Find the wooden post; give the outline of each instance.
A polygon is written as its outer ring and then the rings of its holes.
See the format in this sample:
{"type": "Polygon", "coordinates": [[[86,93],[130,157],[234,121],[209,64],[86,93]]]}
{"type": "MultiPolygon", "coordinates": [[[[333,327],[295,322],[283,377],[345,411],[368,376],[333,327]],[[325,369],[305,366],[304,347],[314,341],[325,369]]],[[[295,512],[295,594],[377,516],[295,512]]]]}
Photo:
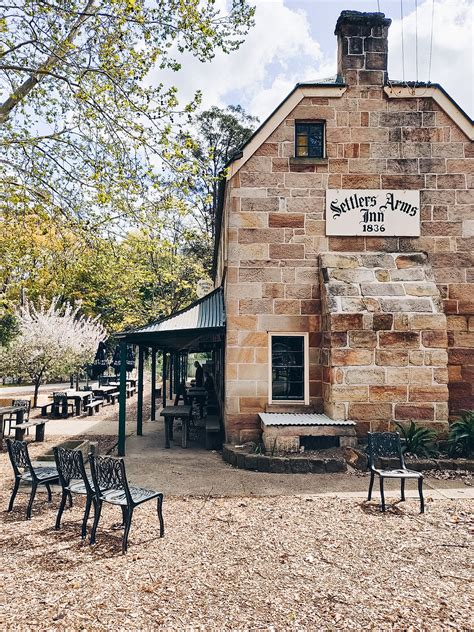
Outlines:
{"type": "Polygon", "coordinates": [[[138,367],[138,382],[137,405],[137,435],[141,436],[143,433],[143,383],[144,361],[144,351],[143,347],[139,346],[138,367]]]}
{"type": "Polygon", "coordinates": [[[163,403],[163,407],[166,407],[166,380],[167,362],[167,358],[166,353],[167,352],[163,351],[162,370],[162,387],[163,403]]]}
{"type": "Polygon", "coordinates": [[[156,400],[155,396],[156,384],[156,349],[153,347],[151,357],[151,421],[156,421],[156,400]]]}
{"type": "Polygon", "coordinates": [[[126,418],[126,381],[127,375],[126,370],[127,350],[127,346],[126,342],[121,340],[120,343],[120,383],[119,406],[119,422],[118,445],[118,456],[125,456],[125,440],[126,418]]]}

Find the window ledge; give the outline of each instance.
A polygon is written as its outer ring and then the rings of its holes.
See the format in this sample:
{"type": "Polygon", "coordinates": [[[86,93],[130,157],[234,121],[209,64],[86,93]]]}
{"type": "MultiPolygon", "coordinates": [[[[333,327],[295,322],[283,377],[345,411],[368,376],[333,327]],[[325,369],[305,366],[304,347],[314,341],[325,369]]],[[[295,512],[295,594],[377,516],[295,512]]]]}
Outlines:
{"type": "Polygon", "coordinates": [[[303,164],[320,165],[324,165],[328,164],[328,158],[302,157],[290,157],[289,162],[291,164],[303,164]]]}
{"type": "Polygon", "coordinates": [[[295,413],[314,413],[315,411],[313,405],[309,405],[302,402],[285,402],[281,401],[281,403],[273,402],[270,404],[266,404],[265,408],[265,412],[270,413],[282,413],[286,412],[295,413]]]}

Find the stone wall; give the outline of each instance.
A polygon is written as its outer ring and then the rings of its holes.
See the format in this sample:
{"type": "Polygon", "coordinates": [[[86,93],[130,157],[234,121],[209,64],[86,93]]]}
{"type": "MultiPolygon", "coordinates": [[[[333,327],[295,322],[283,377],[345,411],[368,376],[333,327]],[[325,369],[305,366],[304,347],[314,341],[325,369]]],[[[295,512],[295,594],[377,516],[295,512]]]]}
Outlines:
{"type": "MultiPolygon", "coordinates": [[[[347,91],[339,98],[305,97],[227,183],[229,200],[225,210],[227,254],[226,267],[227,350],[226,355],[226,427],[229,441],[238,441],[258,435],[258,413],[268,405],[268,332],[310,332],[310,405],[319,413],[323,407],[321,348],[321,301],[319,281],[319,255],[326,252],[403,253],[426,252],[447,318],[450,409],[474,408],[473,385],[474,359],[474,242],[473,143],[432,98],[391,98],[383,90],[383,71],[366,74],[344,68],[347,91]],[[325,237],[325,190],[329,189],[413,189],[421,191],[421,238],[346,237],[325,237]],[[326,159],[294,159],[294,122],[301,119],[326,121],[326,159]]],[[[375,29],[363,41],[364,65],[370,48],[383,32],[375,29]]],[[[371,420],[374,424],[388,420],[384,412],[371,420]]],[[[445,409],[444,398],[437,401],[445,409]]]]}
{"type": "Polygon", "coordinates": [[[441,434],[446,431],[448,416],[448,389],[446,316],[443,312],[439,291],[433,280],[432,272],[426,255],[422,253],[402,255],[388,253],[376,254],[330,254],[320,255],[320,270],[322,294],[323,330],[321,361],[323,368],[323,391],[325,411],[331,418],[357,420],[359,433],[393,429],[392,420],[405,422],[411,419],[434,426],[441,434]]]}

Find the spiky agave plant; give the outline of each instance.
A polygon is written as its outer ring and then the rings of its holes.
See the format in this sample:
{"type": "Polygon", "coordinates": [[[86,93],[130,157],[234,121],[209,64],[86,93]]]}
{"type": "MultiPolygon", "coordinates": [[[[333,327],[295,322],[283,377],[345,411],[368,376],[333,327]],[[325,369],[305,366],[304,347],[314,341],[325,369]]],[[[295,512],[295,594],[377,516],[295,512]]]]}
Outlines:
{"type": "Polygon", "coordinates": [[[449,433],[449,451],[452,456],[457,456],[468,457],[474,454],[474,411],[464,411],[460,419],[451,425],[449,433]]]}
{"type": "Polygon", "coordinates": [[[437,435],[434,429],[419,426],[412,420],[408,426],[395,422],[401,433],[402,437],[402,449],[405,454],[411,454],[420,457],[429,457],[437,455],[437,451],[435,443],[437,435]]]}

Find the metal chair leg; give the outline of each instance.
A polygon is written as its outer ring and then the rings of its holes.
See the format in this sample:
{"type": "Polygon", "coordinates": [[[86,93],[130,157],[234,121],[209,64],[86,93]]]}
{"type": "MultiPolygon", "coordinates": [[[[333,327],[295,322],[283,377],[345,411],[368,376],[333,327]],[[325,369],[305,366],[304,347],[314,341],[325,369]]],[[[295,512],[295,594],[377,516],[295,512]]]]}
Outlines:
{"type": "Polygon", "coordinates": [[[157,499],[157,511],[160,527],[160,537],[161,539],[164,535],[164,524],[162,511],[163,499],[163,494],[160,494],[157,499]]]}
{"type": "Polygon", "coordinates": [[[37,489],[37,483],[33,483],[29,501],[27,509],[27,519],[31,519],[32,509],[33,504],[37,489]]]}
{"type": "Polygon", "coordinates": [[[368,497],[368,501],[370,501],[372,496],[373,485],[374,483],[375,474],[372,470],[371,473],[370,482],[369,486],[368,497]]]}
{"type": "Polygon", "coordinates": [[[87,532],[87,523],[89,518],[91,506],[92,504],[92,498],[88,497],[86,499],[86,503],[84,515],[82,525],[81,534],[81,538],[84,540],[86,536],[87,532]]]}
{"type": "Polygon", "coordinates": [[[63,490],[61,499],[60,503],[56,520],[55,529],[58,530],[60,529],[62,515],[66,504],[67,496],[67,491],[63,490]]]}
{"type": "Polygon", "coordinates": [[[73,502],[72,495],[70,491],[68,491],[67,494],[69,502],[69,508],[72,508],[73,504],[73,502]]]}
{"type": "Polygon", "coordinates": [[[418,481],[418,488],[420,500],[420,513],[424,513],[424,505],[423,488],[422,490],[423,482],[423,478],[419,478],[418,481]]]}
{"type": "Polygon", "coordinates": [[[16,478],[9,503],[8,510],[6,511],[10,512],[12,511],[15,499],[19,488],[20,482],[21,481],[17,478],[16,478]]]}
{"type": "Polygon", "coordinates": [[[405,501],[405,480],[403,477],[401,480],[401,501],[405,501]]]}
{"type": "Polygon", "coordinates": [[[122,526],[125,527],[126,525],[127,520],[128,510],[127,506],[123,505],[121,505],[122,515],[122,526]]]}
{"type": "Polygon", "coordinates": [[[45,483],[45,486],[47,490],[48,496],[48,502],[50,502],[52,501],[52,497],[51,488],[49,483],[45,483]]]}
{"type": "Polygon", "coordinates": [[[126,553],[128,546],[128,538],[130,530],[133,513],[133,507],[128,507],[127,510],[127,519],[126,521],[124,533],[122,541],[122,554],[126,553]]]}
{"type": "Polygon", "coordinates": [[[91,545],[95,543],[95,539],[97,527],[99,522],[102,507],[102,503],[100,500],[96,500],[95,511],[93,526],[91,532],[90,539],[90,543],[91,545]]]}
{"type": "Polygon", "coordinates": [[[384,487],[384,480],[382,476],[380,476],[380,486],[381,504],[381,508],[382,512],[385,512],[386,508],[385,506],[384,487]]]}

